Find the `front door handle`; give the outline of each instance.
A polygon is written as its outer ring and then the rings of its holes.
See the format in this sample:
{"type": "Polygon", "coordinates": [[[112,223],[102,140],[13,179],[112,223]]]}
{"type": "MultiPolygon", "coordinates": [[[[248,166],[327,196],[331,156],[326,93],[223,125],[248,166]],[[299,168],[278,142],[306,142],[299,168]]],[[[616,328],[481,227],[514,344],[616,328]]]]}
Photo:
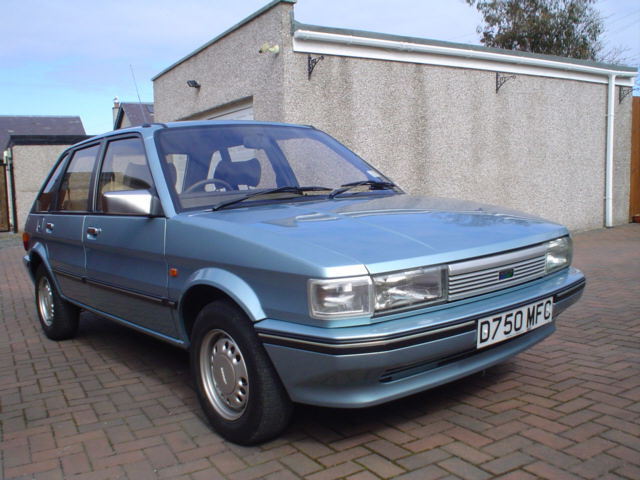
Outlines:
{"type": "Polygon", "coordinates": [[[95,237],[101,233],[101,229],[96,227],[88,227],[87,230],[87,234],[88,234],[95,237]]]}

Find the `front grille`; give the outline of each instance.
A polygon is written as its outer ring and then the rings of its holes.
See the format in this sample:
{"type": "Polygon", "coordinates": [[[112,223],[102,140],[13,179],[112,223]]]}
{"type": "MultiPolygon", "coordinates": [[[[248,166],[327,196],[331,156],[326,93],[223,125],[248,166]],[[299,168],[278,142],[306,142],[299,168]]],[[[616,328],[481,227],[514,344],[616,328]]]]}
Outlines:
{"type": "Polygon", "coordinates": [[[450,301],[474,296],[506,288],[533,280],[545,276],[545,257],[546,249],[544,245],[533,247],[508,253],[485,257],[468,261],[456,263],[449,265],[448,297],[450,301]]]}

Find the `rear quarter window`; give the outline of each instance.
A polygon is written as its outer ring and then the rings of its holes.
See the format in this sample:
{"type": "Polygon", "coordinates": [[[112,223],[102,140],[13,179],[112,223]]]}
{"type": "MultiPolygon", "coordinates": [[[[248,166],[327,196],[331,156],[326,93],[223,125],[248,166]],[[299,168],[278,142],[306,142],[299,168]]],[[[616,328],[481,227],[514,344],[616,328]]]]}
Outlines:
{"type": "Polygon", "coordinates": [[[55,196],[56,192],[55,188],[59,180],[65,165],[68,158],[68,154],[65,154],[58,162],[53,172],[49,178],[46,184],[38,196],[34,205],[34,212],[48,212],[55,201],[55,196]]]}

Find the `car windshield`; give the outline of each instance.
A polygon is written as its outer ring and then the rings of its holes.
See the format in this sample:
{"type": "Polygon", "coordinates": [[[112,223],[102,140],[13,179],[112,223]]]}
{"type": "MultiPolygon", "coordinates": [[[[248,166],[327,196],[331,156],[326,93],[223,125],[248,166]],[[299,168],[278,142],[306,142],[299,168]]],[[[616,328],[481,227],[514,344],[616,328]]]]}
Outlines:
{"type": "MultiPolygon", "coordinates": [[[[351,183],[360,182],[364,185],[381,182],[390,182],[387,178],[329,135],[309,127],[245,124],[213,124],[208,125],[176,127],[156,131],[156,145],[168,183],[179,210],[215,208],[223,203],[241,205],[233,201],[251,194],[250,201],[277,201],[286,198],[306,199],[329,195],[334,190],[351,183]],[[265,195],[254,195],[264,190],[265,195]],[[298,189],[288,189],[282,187],[297,187],[298,189]],[[276,192],[268,192],[275,189],[283,189],[276,192]]],[[[390,194],[393,190],[367,189],[372,194],[390,194]]]]}

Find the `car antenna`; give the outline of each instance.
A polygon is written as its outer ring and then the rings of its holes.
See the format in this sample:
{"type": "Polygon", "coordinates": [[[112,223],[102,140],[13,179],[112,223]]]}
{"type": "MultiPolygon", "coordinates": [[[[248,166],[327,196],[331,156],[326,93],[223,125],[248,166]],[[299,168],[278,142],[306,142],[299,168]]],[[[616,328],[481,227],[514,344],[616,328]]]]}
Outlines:
{"type": "Polygon", "coordinates": [[[139,104],[140,111],[142,118],[145,118],[144,112],[140,95],[137,83],[132,64],[130,64],[130,69],[133,81],[136,91],[139,104]]]}

